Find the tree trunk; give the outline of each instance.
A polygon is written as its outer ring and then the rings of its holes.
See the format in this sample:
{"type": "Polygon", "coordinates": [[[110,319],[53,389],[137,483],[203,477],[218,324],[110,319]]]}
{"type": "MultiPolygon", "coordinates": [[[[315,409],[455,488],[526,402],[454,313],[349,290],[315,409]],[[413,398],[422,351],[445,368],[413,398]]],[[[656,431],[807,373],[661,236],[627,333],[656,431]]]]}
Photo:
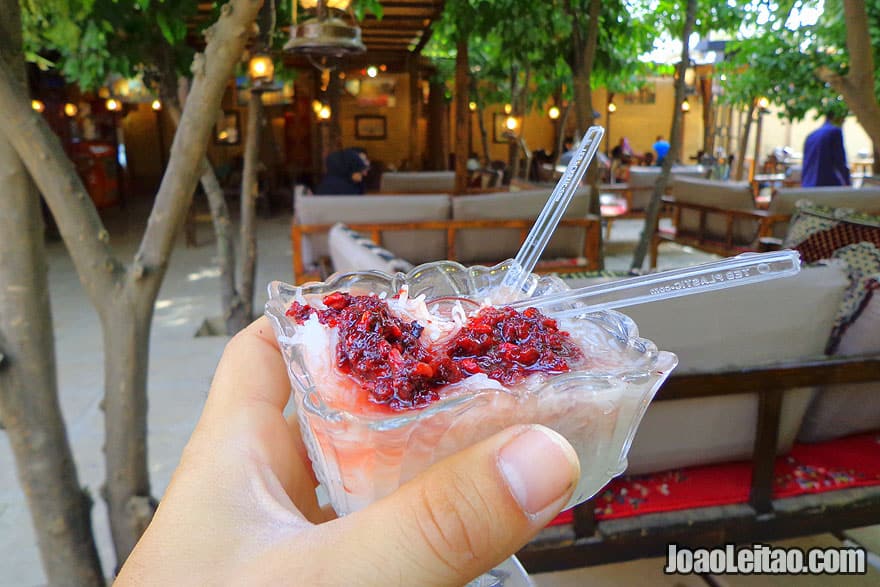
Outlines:
{"type": "MultiPolygon", "coordinates": [[[[701,77],[700,81],[702,96],[703,141],[703,150],[706,155],[714,155],[716,130],[716,119],[717,113],[713,98],[712,89],[713,83],[711,77],[701,77]]],[[[696,162],[701,164],[701,161],[696,162]]]]}
{"type": "Polygon", "coordinates": [[[736,181],[741,181],[743,177],[744,166],[753,117],[756,106],[756,101],[752,100],[746,112],[743,126],[738,148],[736,167],[733,176],[736,181]]]}
{"type": "Polygon", "coordinates": [[[99,310],[101,316],[104,345],[105,398],[103,404],[106,435],[104,449],[108,478],[101,492],[108,506],[112,536],[118,559],[117,571],[151,520],[157,503],[151,498],[147,458],[147,396],[146,392],[150,326],[153,310],[153,300],[138,305],[129,296],[137,291],[130,287],[122,287],[118,298],[99,310]]]}
{"type": "Polygon", "coordinates": [[[824,68],[819,71],[819,77],[833,86],[842,96],[874,144],[880,144],[880,108],[875,91],[873,47],[865,4],[864,0],[843,0],[844,16],[846,27],[846,40],[849,59],[849,72],[843,76],[824,68]]]}
{"type": "Polygon", "coordinates": [[[217,256],[221,294],[221,302],[226,333],[231,336],[238,332],[239,322],[237,316],[241,301],[236,291],[235,282],[235,253],[232,224],[223,189],[218,180],[212,166],[206,158],[203,162],[203,171],[200,178],[200,182],[208,200],[216,240],[217,256]]]}
{"type": "Polygon", "coordinates": [[[432,80],[430,85],[429,102],[429,123],[428,144],[429,164],[430,170],[445,170],[447,167],[445,151],[444,126],[444,120],[446,113],[444,93],[446,87],[441,83],[432,80]]]}
{"type": "Polygon", "coordinates": [[[554,161],[554,168],[559,164],[559,160],[563,152],[562,150],[564,145],[566,125],[571,112],[571,104],[566,104],[562,110],[561,115],[556,124],[556,144],[555,151],[556,155],[554,161]]]}
{"type": "Polygon", "coordinates": [[[241,260],[237,291],[240,303],[235,307],[240,310],[234,314],[236,332],[246,327],[253,318],[254,287],[256,270],[257,248],[255,225],[255,216],[256,202],[259,195],[259,156],[260,132],[263,121],[263,110],[261,93],[252,91],[250,95],[245,145],[241,198],[240,239],[241,250],[240,255],[241,260]]]}
{"type": "Polygon", "coordinates": [[[457,51],[455,73],[455,143],[454,147],[455,161],[455,193],[460,194],[465,193],[467,186],[467,161],[469,156],[468,147],[470,133],[469,112],[468,108],[470,83],[468,34],[466,30],[460,30],[457,45],[457,51]]]}
{"type": "Polygon", "coordinates": [[[476,113],[480,132],[481,140],[482,154],[484,165],[489,166],[491,162],[491,158],[489,148],[489,142],[488,133],[484,119],[484,108],[478,90],[475,94],[475,101],[477,105],[476,113]]]}
{"type": "Polygon", "coordinates": [[[330,119],[325,123],[328,128],[328,143],[326,146],[326,154],[342,149],[341,112],[341,95],[343,87],[342,81],[339,77],[339,73],[335,71],[331,71],[329,81],[326,92],[326,98],[332,114],[330,119]]]}
{"type": "Polygon", "coordinates": [[[680,160],[682,145],[682,120],[684,115],[680,107],[685,97],[685,71],[690,61],[688,41],[695,25],[696,16],[697,0],[687,0],[686,13],[682,36],[683,42],[681,57],[674,86],[675,90],[675,99],[673,107],[673,117],[670,138],[671,149],[664,159],[660,175],[656,183],[646,214],[645,225],[630,268],[639,272],[642,268],[643,264],[657,227],[662,197],[666,190],[674,161],[680,160]]]}
{"type": "Polygon", "coordinates": [[[133,430],[130,425],[146,427],[146,382],[148,339],[153,306],[170,259],[172,248],[198,181],[217,111],[231,74],[254,30],[254,22],[263,0],[230,0],[221,10],[220,19],[205,33],[208,41],[204,54],[197,54],[192,66],[194,82],[172,145],[169,164],[164,175],[139,249],[129,267],[124,268],[108,245],[109,236],[75,170],[49,126],[31,110],[28,98],[18,89],[4,63],[0,62],[0,112],[0,131],[9,138],[49,204],[84,287],[101,316],[105,337],[114,332],[112,340],[105,338],[106,438],[112,450],[107,451],[107,479],[104,492],[108,499],[115,552],[119,566],[126,560],[152,510],[146,466],[146,430],[133,430]],[[145,410],[142,414],[121,417],[119,411],[126,409],[145,410]]]}
{"type": "MultiPolygon", "coordinates": [[[[51,585],[92,586],[105,584],[93,536],[90,516],[92,500],[80,485],[58,399],[54,342],[39,196],[13,146],[0,134],[0,209],[0,299],[0,411],[15,459],[18,477],[27,500],[47,581],[51,585]]],[[[26,95],[24,61],[21,49],[20,13],[17,0],[0,0],[0,10],[5,16],[0,22],[0,56],[18,77],[18,90],[26,95]]]]}
{"type": "MultiPolygon", "coordinates": [[[[202,173],[199,180],[208,202],[215,234],[216,242],[222,313],[227,334],[231,336],[239,331],[237,317],[241,303],[236,291],[235,282],[235,254],[231,220],[223,189],[210,162],[206,157],[203,162],[202,173]]],[[[165,80],[175,80],[173,65],[169,62],[168,67],[164,68],[160,77],[160,94],[166,109],[176,128],[179,124],[181,115],[180,108],[180,93],[188,94],[188,79],[178,78],[175,84],[165,80]]]]}
{"type": "Polygon", "coordinates": [[[421,160],[419,146],[419,125],[421,102],[422,98],[420,90],[419,80],[418,55],[412,54],[407,54],[406,61],[409,79],[410,105],[410,119],[409,154],[408,158],[409,162],[408,169],[415,170],[421,169],[421,160]]]}

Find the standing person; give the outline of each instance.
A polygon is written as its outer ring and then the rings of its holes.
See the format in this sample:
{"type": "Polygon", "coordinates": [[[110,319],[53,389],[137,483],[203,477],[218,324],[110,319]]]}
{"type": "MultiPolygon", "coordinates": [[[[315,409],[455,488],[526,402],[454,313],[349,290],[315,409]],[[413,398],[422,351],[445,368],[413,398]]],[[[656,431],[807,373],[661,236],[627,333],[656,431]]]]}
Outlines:
{"type": "Polygon", "coordinates": [[[658,135],[654,144],[653,145],[653,149],[657,156],[656,165],[661,166],[671,147],[669,142],[664,139],[662,135],[658,135]]]}
{"type": "Polygon", "coordinates": [[[351,148],[333,152],[328,155],[326,161],[327,173],[315,190],[315,195],[359,195],[364,193],[364,179],[368,165],[364,154],[358,149],[351,148]]]}
{"type": "Polygon", "coordinates": [[[809,135],[804,143],[803,167],[801,185],[805,187],[836,186],[851,186],[851,179],[846,157],[841,126],[845,116],[828,113],[824,124],[809,135]]]}

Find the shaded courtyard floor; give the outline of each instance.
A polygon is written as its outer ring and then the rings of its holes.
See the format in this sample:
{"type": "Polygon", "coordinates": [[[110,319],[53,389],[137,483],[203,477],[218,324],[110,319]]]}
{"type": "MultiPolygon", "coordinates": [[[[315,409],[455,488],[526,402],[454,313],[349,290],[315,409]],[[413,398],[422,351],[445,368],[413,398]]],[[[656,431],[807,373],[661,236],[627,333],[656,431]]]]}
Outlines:
{"type": "MultiPolygon", "coordinates": [[[[183,237],[179,238],[163,287],[157,301],[151,339],[149,374],[149,462],[153,495],[161,497],[202,408],[215,366],[226,342],[226,337],[194,337],[204,319],[221,314],[214,244],[209,225],[199,225],[199,246],[186,248],[183,237]]],[[[113,557],[104,503],[98,496],[104,479],[103,447],[103,413],[98,408],[103,394],[102,343],[98,318],[80,284],[68,254],[60,242],[48,244],[49,273],[61,402],[81,482],[95,498],[92,523],[107,576],[112,574],[113,557]]],[[[0,586],[36,586],[45,582],[24,495],[17,483],[14,462],[6,433],[0,431],[0,586]]],[[[699,577],[669,577],[662,575],[663,562],[660,558],[535,577],[538,586],[611,585],[706,585],[699,577]]],[[[258,221],[259,256],[256,307],[261,308],[266,300],[265,285],[271,280],[292,278],[288,214],[258,221]]],[[[125,210],[112,210],[104,214],[113,245],[123,260],[132,258],[146,219],[145,205],[134,202],[125,210]]],[[[606,269],[626,270],[641,227],[641,221],[618,221],[614,226],[611,240],[606,246],[606,269]]],[[[714,257],[673,245],[665,245],[660,255],[660,269],[697,264],[714,257]]],[[[721,579],[719,585],[780,585],[771,578],[753,578],[721,579]]],[[[880,553],[880,527],[864,531],[860,541],[880,553]]],[[[823,534],[795,544],[834,544],[837,538],[823,534]]],[[[868,585],[859,578],[852,583],[835,579],[834,584],[868,585]]]]}

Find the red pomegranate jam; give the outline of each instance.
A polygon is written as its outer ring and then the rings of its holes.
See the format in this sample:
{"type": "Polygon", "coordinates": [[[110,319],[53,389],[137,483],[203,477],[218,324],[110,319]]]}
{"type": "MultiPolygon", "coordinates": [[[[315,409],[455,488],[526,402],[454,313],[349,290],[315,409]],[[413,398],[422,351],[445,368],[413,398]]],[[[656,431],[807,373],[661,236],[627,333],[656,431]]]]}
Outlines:
{"type": "Polygon", "coordinates": [[[515,384],[533,372],[560,373],[570,371],[570,366],[583,358],[582,352],[573,342],[567,332],[560,331],[556,321],[531,308],[520,313],[510,308],[485,308],[472,317],[452,339],[441,346],[430,348],[420,341],[423,328],[417,321],[405,322],[391,313],[386,301],[374,296],[352,296],[347,293],[335,292],[323,298],[326,309],[320,310],[294,302],[285,314],[301,325],[314,312],[320,323],[338,329],[336,361],[341,372],[351,375],[369,392],[371,401],[397,409],[422,407],[437,399],[439,387],[459,381],[472,374],[481,373],[506,385],[515,384]]]}

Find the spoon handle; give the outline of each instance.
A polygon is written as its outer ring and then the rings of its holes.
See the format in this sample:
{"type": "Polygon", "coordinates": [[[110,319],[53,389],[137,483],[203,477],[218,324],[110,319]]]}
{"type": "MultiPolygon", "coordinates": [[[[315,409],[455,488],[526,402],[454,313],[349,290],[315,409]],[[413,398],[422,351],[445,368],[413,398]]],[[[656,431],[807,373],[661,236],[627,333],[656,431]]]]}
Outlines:
{"type": "Polygon", "coordinates": [[[798,251],[784,250],[768,253],[746,253],[719,261],[689,267],[584,287],[572,290],[525,299],[509,304],[513,308],[522,309],[528,307],[540,308],[553,317],[568,317],[590,312],[617,308],[750,284],[797,274],[800,270],[800,257],[798,251]],[[570,303],[579,302],[578,306],[571,308],[570,303]]]}
{"type": "Polygon", "coordinates": [[[519,293],[534,268],[547,245],[597,151],[605,130],[599,126],[592,126],[585,134],[577,151],[573,157],[527,236],[514,260],[514,266],[506,275],[501,287],[514,296],[519,293]]]}

